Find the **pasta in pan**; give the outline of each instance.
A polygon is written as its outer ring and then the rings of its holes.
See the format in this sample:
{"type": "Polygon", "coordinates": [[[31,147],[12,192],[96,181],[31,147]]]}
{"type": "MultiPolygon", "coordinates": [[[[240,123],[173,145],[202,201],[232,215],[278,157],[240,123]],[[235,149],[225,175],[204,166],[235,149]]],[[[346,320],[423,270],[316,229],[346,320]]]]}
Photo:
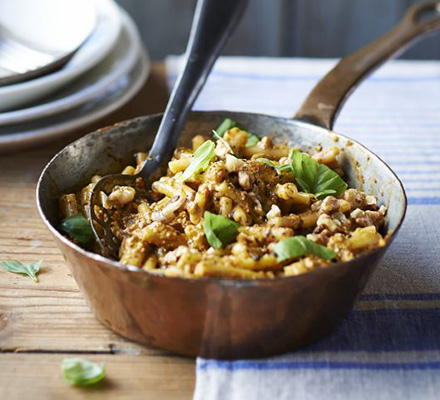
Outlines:
{"type": "MultiPolygon", "coordinates": [[[[216,277],[254,279],[299,275],[318,268],[324,268],[338,261],[349,261],[360,254],[385,245],[385,239],[380,233],[386,213],[386,206],[378,206],[376,197],[347,186],[343,179],[343,172],[338,160],[340,150],[334,146],[311,155],[275,142],[268,136],[260,138],[228,118],[214,131],[211,137],[197,135],[193,139],[191,148],[178,147],[168,165],[167,174],[151,184],[147,196],[142,196],[132,187],[117,187],[107,196],[101,192],[101,207],[108,210],[113,220],[113,233],[121,242],[119,257],[122,264],[134,266],[156,274],[187,277],[216,277]]],[[[87,217],[87,208],[91,190],[100,177],[94,176],[89,184],[79,193],[64,194],[60,199],[60,211],[63,218],[64,233],[84,246],[75,236],[69,222],[74,216],[87,217]]],[[[135,174],[141,167],[146,158],[146,153],[136,153],[134,166],[127,166],[122,173],[135,174]]]]}

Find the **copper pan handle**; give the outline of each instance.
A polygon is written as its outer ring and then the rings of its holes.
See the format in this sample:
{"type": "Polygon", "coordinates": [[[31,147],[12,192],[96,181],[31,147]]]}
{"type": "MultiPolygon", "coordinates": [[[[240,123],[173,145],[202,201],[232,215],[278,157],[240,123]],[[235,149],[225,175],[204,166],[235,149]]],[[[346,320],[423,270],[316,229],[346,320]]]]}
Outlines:
{"type": "Polygon", "coordinates": [[[440,2],[429,1],[412,6],[397,26],[378,39],[343,59],[318,83],[306,99],[294,117],[294,119],[309,122],[331,130],[342,107],[349,96],[362,81],[385,62],[403,51],[417,40],[428,34],[440,29],[440,2]]]}

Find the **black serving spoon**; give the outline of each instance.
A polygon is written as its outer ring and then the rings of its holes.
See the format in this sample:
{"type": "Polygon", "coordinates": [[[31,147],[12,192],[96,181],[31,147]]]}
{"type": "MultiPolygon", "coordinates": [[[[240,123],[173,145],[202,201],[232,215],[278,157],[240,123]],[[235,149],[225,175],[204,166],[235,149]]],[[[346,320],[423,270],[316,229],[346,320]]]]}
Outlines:
{"type": "Polygon", "coordinates": [[[186,64],[172,92],[162,120],[153,144],[146,161],[139,172],[134,175],[113,174],[105,176],[97,182],[91,194],[89,206],[89,213],[94,233],[104,255],[117,259],[120,242],[112,233],[110,216],[103,206],[101,209],[103,214],[99,218],[95,212],[95,206],[100,204],[100,192],[110,193],[115,186],[128,186],[136,188],[137,195],[142,195],[142,185],[161,173],[172,156],[177,145],[188,113],[205,83],[208,76],[215,62],[222,50],[227,40],[237,25],[246,7],[247,0],[198,0],[186,53],[186,64]]]}

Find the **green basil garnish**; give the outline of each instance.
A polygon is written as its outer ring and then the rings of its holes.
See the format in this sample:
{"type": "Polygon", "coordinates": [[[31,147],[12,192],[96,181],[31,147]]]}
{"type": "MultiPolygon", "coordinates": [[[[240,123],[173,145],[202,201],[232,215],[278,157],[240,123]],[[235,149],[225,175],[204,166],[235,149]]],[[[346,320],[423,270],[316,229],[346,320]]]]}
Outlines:
{"type": "Polygon", "coordinates": [[[279,262],[311,254],[319,257],[323,259],[330,260],[336,257],[336,254],[331,250],[310,240],[303,236],[299,235],[285,239],[279,242],[275,245],[274,250],[277,256],[277,261],[279,262]]]}
{"type": "Polygon", "coordinates": [[[260,140],[260,138],[256,135],[252,133],[247,131],[248,137],[246,144],[246,147],[252,147],[257,145],[260,140]]]}
{"type": "Polygon", "coordinates": [[[295,181],[302,191],[314,194],[317,199],[322,199],[330,195],[338,195],[347,189],[347,185],[339,175],[331,169],[325,165],[317,162],[304,153],[297,151],[292,151],[290,166],[295,177],[295,181]]]}
{"type": "Polygon", "coordinates": [[[68,382],[73,385],[84,386],[94,384],[100,381],[104,378],[105,374],[105,368],[103,364],[97,364],[84,359],[76,358],[67,358],[62,361],[61,368],[63,374],[63,378],[68,382]]]}
{"type": "Polygon", "coordinates": [[[74,240],[83,246],[87,246],[94,242],[94,235],[91,226],[89,222],[81,213],[78,213],[69,217],[68,217],[63,220],[60,227],[61,231],[68,235],[69,238],[74,240]]]}
{"type": "Polygon", "coordinates": [[[256,160],[262,162],[271,167],[275,169],[278,175],[281,175],[281,172],[286,170],[290,170],[291,169],[290,164],[278,165],[276,164],[272,161],[266,158],[261,157],[256,160]]]}
{"type": "Polygon", "coordinates": [[[208,140],[201,145],[195,152],[193,156],[193,159],[190,164],[183,173],[182,178],[184,181],[189,179],[195,175],[207,169],[211,161],[215,154],[215,143],[210,140],[208,140]]]}
{"type": "Polygon", "coordinates": [[[39,272],[42,261],[34,262],[28,264],[24,264],[19,261],[15,260],[10,260],[6,261],[0,261],[0,267],[1,267],[8,272],[17,274],[21,274],[28,275],[35,283],[38,282],[37,273],[39,272]]]}
{"type": "Polygon", "coordinates": [[[247,132],[248,138],[247,137],[246,147],[251,147],[257,145],[260,139],[259,137],[251,132],[250,132],[241,126],[235,121],[229,118],[226,118],[215,130],[218,136],[223,137],[226,132],[231,129],[235,127],[237,127],[242,130],[247,132]]]}
{"type": "Polygon", "coordinates": [[[233,119],[226,118],[226,119],[222,121],[222,122],[215,130],[220,137],[223,137],[226,132],[231,129],[238,126],[236,122],[237,121],[231,120],[233,119]]]}
{"type": "Polygon", "coordinates": [[[239,225],[238,223],[220,215],[217,215],[207,211],[205,211],[204,215],[203,226],[204,232],[207,239],[210,245],[217,250],[231,242],[234,241],[238,234],[238,229],[239,225]]]}

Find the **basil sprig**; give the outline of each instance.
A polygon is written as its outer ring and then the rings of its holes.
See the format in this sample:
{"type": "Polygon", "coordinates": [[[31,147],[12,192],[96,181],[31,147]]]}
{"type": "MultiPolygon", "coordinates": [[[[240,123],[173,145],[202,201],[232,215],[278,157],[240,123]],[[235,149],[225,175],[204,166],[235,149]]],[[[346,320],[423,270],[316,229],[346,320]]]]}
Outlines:
{"type": "Polygon", "coordinates": [[[279,242],[274,246],[274,250],[277,256],[277,261],[279,262],[311,254],[319,257],[323,259],[330,260],[336,257],[336,253],[331,250],[310,240],[303,236],[300,235],[292,237],[283,240],[279,242]]]}
{"type": "Polygon", "coordinates": [[[322,199],[330,195],[338,195],[347,189],[347,185],[337,173],[325,165],[317,162],[304,153],[295,150],[291,152],[290,163],[282,165],[278,165],[266,158],[258,158],[257,160],[262,162],[274,168],[279,176],[284,171],[291,171],[294,175],[297,186],[304,192],[314,194],[317,199],[322,199]]]}
{"type": "Polygon", "coordinates": [[[204,233],[210,245],[215,249],[219,249],[231,242],[234,241],[238,234],[238,229],[239,225],[238,223],[220,215],[214,214],[205,210],[203,224],[204,233]]]}
{"type": "Polygon", "coordinates": [[[248,131],[237,123],[237,122],[229,118],[226,118],[215,130],[218,135],[218,136],[223,137],[226,132],[231,129],[235,127],[237,127],[242,130],[246,131],[248,138],[247,137],[246,147],[250,147],[254,146],[259,142],[260,138],[256,135],[251,132],[248,131]]]}
{"type": "Polygon", "coordinates": [[[74,240],[83,246],[87,246],[94,242],[94,235],[90,223],[81,213],[78,213],[64,219],[61,223],[60,229],[70,238],[74,240]]]}
{"type": "Polygon", "coordinates": [[[195,152],[192,160],[190,164],[183,173],[182,178],[184,181],[189,179],[195,175],[207,169],[211,161],[215,154],[215,144],[212,140],[208,140],[203,143],[195,152]]]}
{"type": "Polygon", "coordinates": [[[304,153],[297,151],[292,151],[290,165],[296,182],[302,191],[314,194],[317,199],[322,199],[330,195],[338,195],[347,189],[347,185],[339,175],[331,169],[325,165],[317,162],[304,153]]]}
{"type": "Polygon", "coordinates": [[[22,274],[27,275],[36,283],[38,282],[37,273],[39,272],[42,261],[27,263],[29,264],[24,264],[19,261],[15,260],[10,260],[6,261],[0,261],[0,267],[8,272],[18,274],[22,274]]]}
{"type": "Polygon", "coordinates": [[[276,164],[272,161],[266,158],[261,157],[256,160],[262,162],[271,167],[275,169],[278,175],[281,175],[282,171],[290,170],[291,169],[290,164],[278,165],[276,164]]]}
{"type": "Polygon", "coordinates": [[[78,358],[67,358],[62,361],[61,365],[61,369],[63,374],[63,378],[69,383],[73,385],[85,386],[94,384],[100,381],[104,378],[105,374],[105,368],[103,364],[97,364],[87,360],[78,358]]]}
{"type": "Polygon", "coordinates": [[[233,120],[229,118],[227,118],[221,122],[219,126],[215,129],[216,133],[221,137],[223,137],[226,132],[231,129],[238,126],[236,122],[236,121],[233,120]]]}
{"type": "Polygon", "coordinates": [[[260,140],[260,138],[256,135],[248,131],[246,131],[248,136],[247,141],[245,146],[248,147],[252,147],[257,145],[260,140]]]}

